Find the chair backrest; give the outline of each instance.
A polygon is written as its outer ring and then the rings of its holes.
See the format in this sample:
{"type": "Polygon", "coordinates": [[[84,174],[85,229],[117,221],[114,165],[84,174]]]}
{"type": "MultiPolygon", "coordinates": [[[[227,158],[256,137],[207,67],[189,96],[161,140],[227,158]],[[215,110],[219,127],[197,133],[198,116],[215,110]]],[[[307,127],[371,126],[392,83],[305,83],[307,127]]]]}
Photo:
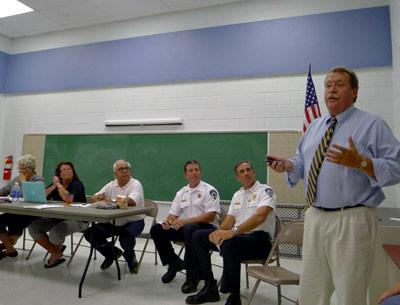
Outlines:
{"type": "Polygon", "coordinates": [[[279,260],[280,255],[279,246],[281,243],[285,244],[296,245],[302,247],[303,241],[304,221],[297,221],[291,222],[283,226],[281,220],[277,216],[276,233],[276,237],[273,244],[268,257],[264,266],[267,267],[269,263],[276,260],[278,267],[280,264],[279,260]],[[272,258],[275,253],[276,257],[272,258]]]}
{"type": "Polygon", "coordinates": [[[283,225],[281,220],[279,216],[275,213],[275,221],[276,219],[275,228],[275,233],[273,239],[274,240],[276,239],[281,230],[283,225]]]}
{"type": "Polygon", "coordinates": [[[279,243],[290,244],[295,245],[300,247],[304,244],[303,243],[304,221],[295,221],[287,224],[282,228],[277,238],[279,242],[279,243]]]}
{"type": "Polygon", "coordinates": [[[158,206],[155,202],[151,200],[145,199],[144,204],[145,207],[149,207],[152,209],[145,213],[146,216],[153,217],[155,223],[158,213],[158,206]]]}

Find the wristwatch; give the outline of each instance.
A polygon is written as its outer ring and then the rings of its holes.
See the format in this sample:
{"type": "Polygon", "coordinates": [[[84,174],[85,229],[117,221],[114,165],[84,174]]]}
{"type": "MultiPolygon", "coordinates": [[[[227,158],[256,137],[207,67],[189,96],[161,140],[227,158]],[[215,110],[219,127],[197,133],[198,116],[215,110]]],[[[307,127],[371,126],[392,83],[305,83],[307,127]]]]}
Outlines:
{"type": "Polygon", "coordinates": [[[362,159],[359,166],[359,169],[362,170],[366,168],[368,164],[368,157],[366,156],[362,156],[362,159]]]}
{"type": "Polygon", "coordinates": [[[238,235],[239,233],[239,228],[237,226],[233,226],[235,227],[232,227],[231,231],[235,234],[233,235],[238,235]]]}

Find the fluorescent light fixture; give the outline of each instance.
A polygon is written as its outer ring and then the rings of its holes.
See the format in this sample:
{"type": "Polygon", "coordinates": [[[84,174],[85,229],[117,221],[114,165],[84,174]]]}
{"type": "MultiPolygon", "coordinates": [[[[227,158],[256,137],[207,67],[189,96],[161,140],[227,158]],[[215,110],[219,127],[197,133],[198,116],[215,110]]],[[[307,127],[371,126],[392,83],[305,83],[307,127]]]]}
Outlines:
{"type": "Polygon", "coordinates": [[[33,9],[27,6],[19,1],[15,0],[0,0],[0,18],[16,15],[33,11],[33,9]]]}
{"type": "Polygon", "coordinates": [[[146,119],[124,120],[108,120],[104,121],[105,126],[111,127],[118,126],[149,126],[170,125],[180,125],[184,124],[182,118],[162,118],[158,119],[146,119]]]}

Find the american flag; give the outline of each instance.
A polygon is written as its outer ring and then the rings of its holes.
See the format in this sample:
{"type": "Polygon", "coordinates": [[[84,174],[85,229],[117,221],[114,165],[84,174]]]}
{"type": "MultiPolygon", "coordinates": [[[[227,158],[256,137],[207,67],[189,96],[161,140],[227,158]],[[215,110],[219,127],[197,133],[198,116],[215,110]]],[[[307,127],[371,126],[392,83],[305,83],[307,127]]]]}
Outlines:
{"type": "Polygon", "coordinates": [[[311,74],[311,66],[310,64],[307,80],[307,85],[305,101],[305,117],[303,125],[303,133],[305,133],[308,127],[311,123],[312,121],[321,116],[321,114],[315,89],[311,74]]]}

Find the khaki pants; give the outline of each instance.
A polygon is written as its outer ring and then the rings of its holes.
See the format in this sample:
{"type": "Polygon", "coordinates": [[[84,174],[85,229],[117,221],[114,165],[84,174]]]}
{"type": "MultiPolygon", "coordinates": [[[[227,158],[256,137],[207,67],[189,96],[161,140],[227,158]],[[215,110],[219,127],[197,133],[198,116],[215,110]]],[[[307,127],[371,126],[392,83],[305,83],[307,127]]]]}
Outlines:
{"type": "Polygon", "coordinates": [[[358,207],[331,212],[327,212],[316,208],[309,208],[306,213],[305,218],[303,253],[303,272],[300,283],[300,305],[329,305],[332,292],[336,291],[338,305],[367,305],[367,291],[373,267],[377,226],[376,212],[375,208],[358,207]]]}

